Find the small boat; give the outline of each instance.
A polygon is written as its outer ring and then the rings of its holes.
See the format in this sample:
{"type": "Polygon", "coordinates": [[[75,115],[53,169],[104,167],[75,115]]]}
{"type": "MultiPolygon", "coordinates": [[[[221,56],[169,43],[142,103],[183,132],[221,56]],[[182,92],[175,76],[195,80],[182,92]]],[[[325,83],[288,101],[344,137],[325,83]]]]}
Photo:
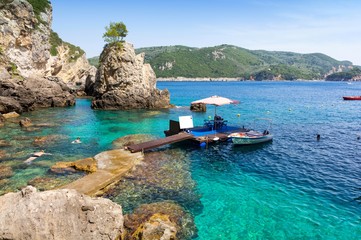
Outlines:
{"type": "Polygon", "coordinates": [[[344,96],[343,99],[346,100],[361,100],[361,96],[344,96]]]}
{"type": "Polygon", "coordinates": [[[233,144],[238,145],[248,145],[266,142],[270,141],[273,139],[273,135],[266,131],[262,133],[257,131],[251,130],[252,131],[244,132],[239,132],[230,134],[228,137],[232,139],[233,144]]]}
{"type": "Polygon", "coordinates": [[[267,129],[262,132],[251,130],[239,132],[235,132],[228,135],[228,137],[232,140],[233,144],[238,145],[248,145],[261,143],[270,141],[274,138],[272,134],[270,134],[269,130],[271,127],[272,122],[271,119],[265,118],[256,118],[255,121],[254,125],[256,125],[255,123],[260,120],[264,121],[268,121],[268,125],[267,129]]]}

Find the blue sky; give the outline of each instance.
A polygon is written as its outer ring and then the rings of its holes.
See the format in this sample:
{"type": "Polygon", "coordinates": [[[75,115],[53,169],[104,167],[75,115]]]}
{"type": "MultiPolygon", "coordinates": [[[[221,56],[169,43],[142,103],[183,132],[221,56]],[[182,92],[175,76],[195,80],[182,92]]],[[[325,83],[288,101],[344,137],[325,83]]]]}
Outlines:
{"type": "Polygon", "coordinates": [[[102,36],[110,22],[125,22],[129,32],[125,40],[133,44],[135,48],[157,46],[183,45],[193,47],[207,47],[225,44],[229,44],[253,50],[289,51],[301,53],[313,53],[318,52],[326,54],[338,60],[348,60],[357,65],[361,65],[361,0],[355,0],[103,0],[51,0],[53,8],[53,29],[64,40],[80,47],[86,51],[88,57],[100,55],[104,45],[102,36]]]}

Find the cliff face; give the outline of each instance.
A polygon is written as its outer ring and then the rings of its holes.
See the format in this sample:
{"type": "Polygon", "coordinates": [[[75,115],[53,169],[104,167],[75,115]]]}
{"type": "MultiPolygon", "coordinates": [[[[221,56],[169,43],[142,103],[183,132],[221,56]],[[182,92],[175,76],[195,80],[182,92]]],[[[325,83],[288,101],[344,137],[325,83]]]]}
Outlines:
{"type": "Polygon", "coordinates": [[[94,83],[88,82],[86,89],[91,92],[95,98],[92,103],[92,107],[96,109],[131,109],[142,108],[146,109],[159,108],[165,108],[170,107],[170,98],[168,90],[160,90],[156,89],[156,76],[153,70],[149,64],[144,64],[144,54],[140,54],[136,55],[133,46],[128,43],[124,43],[121,49],[117,46],[109,46],[105,47],[100,57],[100,65],[94,83]],[[88,86],[93,83],[93,88],[88,86]]]}
{"type": "Polygon", "coordinates": [[[50,46],[49,40],[52,17],[52,11],[51,7],[47,8],[44,13],[40,14],[41,22],[36,18],[31,4],[24,0],[8,0],[0,5],[0,45],[2,54],[7,56],[12,66],[16,67],[21,76],[26,77],[39,77],[43,76],[45,71],[47,62],[50,56],[49,50],[50,46]]]}
{"type": "Polygon", "coordinates": [[[63,44],[56,46],[57,56],[51,56],[50,51],[51,26],[52,22],[52,8],[50,4],[37,17],[31,4],[24,0],[5,0],[0,6],[0,41],[1,53],[8,57],[8,65],[15,67],[20,75],[24,77],[42,77],[55,76],[67,83],[73,83],[80,82],[84,84],[87,75],[91,74],[95,75],[95,68],[90,66],[84,54],[72,62],[72,56],[67,45],[63,44]]]}
{"type": "MultiPolygon", "coordinates": [[[[90,65],[87,59],[85,54],[82,54],[73,61],[74,55],[72,55],[68,45],[64,43],[56,47],[57,52],[57,56],[51,56],[48,62],[47,66],[47,70],[44,74],[48,77],[50,76],[59,78],[63,81],[69,86],[73,88],[80,86],[84,89],[86,78],[89,76],[95,76],[97,69],[93,66],[90,65]]],[[[75,54],[79,54],[77,51],[75,54]]]]}
{"type": "Polygon", "coordinates": [[[51,26],[52,20],[52,8],[49,2],[45,0],[37,0],[43,3],[43,9],[34,8],[27,0],[2,0],[0,4],[0,113],[5,113],[9,111],[15,111],[20,112],[33,110],[39,107],[70,106],[75,104],[75,97],[70,93],[75,90],[84,88],[86,78],[91,75],[95,75],[96,69],[89,65],[83,52],[72,53],[67,44],[60,39],[60,43],[53,47],[56,51],[56,56],[51,56],[50,52],[52,36],[51,26]],[[73,56],[76,54],[80,56],[73,56]]]}

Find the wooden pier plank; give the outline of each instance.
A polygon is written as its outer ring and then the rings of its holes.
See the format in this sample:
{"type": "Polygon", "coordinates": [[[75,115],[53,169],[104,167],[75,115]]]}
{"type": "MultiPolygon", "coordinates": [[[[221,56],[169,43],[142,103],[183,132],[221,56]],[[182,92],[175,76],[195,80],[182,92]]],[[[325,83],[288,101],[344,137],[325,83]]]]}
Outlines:
{"type": "Polygon", "coordinates": [[[136,152],[143,151],[158,147],[165,145],[182,141],[189,139],[194,139],[194,137],[193,135],[188,133],[183,132],[174,135],[159,139],[149,141],[138,144],[134,144],[129,146],[127,146],[127,149],[131,151],[132,153],[136,152]]]}

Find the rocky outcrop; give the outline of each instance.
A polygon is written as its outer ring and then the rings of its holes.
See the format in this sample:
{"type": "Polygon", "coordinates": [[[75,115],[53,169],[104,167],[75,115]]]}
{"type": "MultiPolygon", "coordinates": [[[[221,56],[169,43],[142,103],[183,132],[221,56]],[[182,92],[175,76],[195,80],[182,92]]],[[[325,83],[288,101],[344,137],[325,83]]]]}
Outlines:
{"type": "MultiPolygon", "coordinates": [[[[144,109],[167,108],[171,106],[169,102],[170,96],[168,90],[160,90],[156,89],[156,77],[154,72],[149,64],[144,64],[144,54],[140,54],[136,55],[133,46],[128,43],[123,43],[123,47],[120,47],[116,44],[106,46],[103,51],[100,57],[100,65],[95,80],[93,89],[89,88],[93,93],[94,99],[92,103],[92,108],[99,109],[144,109]]],[[[87,84],[91,84],[90,80],[87,84]]]]}
{"type": "Polygon", "coordinates": [[[158,202],[156,203],[140,205],[132,214],[125,215],[125,227],[129,239],[140,239],[145,240],[162,239],[166,240],[187,239],[191,239],[191,237],[195,236],[196,228],[191,215],[178,205],[172,202],[158,202]]]}
{"type": "Polygon", "coordinates": [[[77,48],[70,44],[63,42],[56,34],[51,31],[52,17],[52,7],[49,1],[44,1],[36,7],[43,5],[43,9],[40,9],[35,13],[32,5],[26,0],[8,0],[1,1],[0,9],[0,112],[4,112],[15,111],[20,113],[24,111],[31,111],[38,107],[68,106],[75,104],[74,97],[69,95],[77,90],[84,91],[85,86],[85,82],[88,76],[95,76],[96,69],[89,64],[83,51],[74,51],[70,46],[77,48]],[[56,36],[57,46],[51,46],[50,42],[54,44],[54,36],[56,36]],[[50,49],[56,49],[54,57],[50,53],[50,49]]]}
{"type": "Polygon", "coordinates": [[[66,88],[57,82],[41,78],[36,79],[32,78],[28,78],[23,80],[16,79],[0,80],[0,103],[0,113],[5,113],[13,111],[20,113],[27,111],[31,111],[36,108],[49,107],[60,107],[71,106],[75,104],[75,98],[66,88]]]}
{"type": "MultiPolygon", "coordinates": [[[[52,37],[51,27],[52,21],[52,8],[50,4],[46,7],[43,12],[36,16],[34,12],[31,4],[24,0],[8,0],[0,6],[0,44],[3,54],[7,56],[9,60],[9,64],[16,68],[20,75],[24,77],[40,77],[57,76],[65,82],[70,82],[72,85],[82,81],[84,87],[86,76],[90,74],[95,75],[95,69],[87,61],[85,54],[78,52],[74,54],[82,54],[74,60],[75,56],[70,53],[69,44],[62,43],[58,46],[52,46],[56,48],[56,56],[51,56],[50,51],[51,46],[50,41],[52,37]]],[[[4,68],[0,72],[0,76],[5,75],[4,68]]]]}
{"type": "Polygon", "coordinates": [[[191,111],[198,112],[206,112],[206,104],[200,103],[194,103],[196,104],[191,104],[190,109],[191,111]]]}
{"type": "Polygon", "coordinates": [[[50,28],[52,20],[52,9],[50,5],[43,13],[39,15],[39,20],[35,15],[31,4],[24,0],[9,0],[0,7],[0,44],[3,53],[9,58],[10,62],[9,64],[16,68],[22,77],[43,77],[45,69],[50,56],[50,28]]]}
{"type": "MultiPolygon", "coordinates": [[[[51,56],[47,66],[46,76],[54,78],[55,77],[64,82],[72,89],[78,91],[84,91],[87,78],[95,78],[96,73],[97,69],[89,64],[85,54],[77,57],[71,54],[71,51],[68,44],[64,43],[56,47],[58,55],[54,56],[51,56]]],[[[77,50],[74,54],[78,55],[80,54],[77,50]]]]}
{"type": "Polygon", "coordinates": [[[60,169],[74,168],[75,170],[84,171],[91,173],[96,172],[97,168],[97,164],[94,158],[85,158],[87,159],[83,159],[72,162],[58,162],[50,168],[53,172],[57,172],[60,169]]]}
{"type": "Polygon", "coordinates": [[[93,198],[81,194],[74,190],[64,189],[41,192],[37,192],[34,187],[28,186],[21,191],[16,193],[9,193],[0,197],[0,239],[67,239],[71,240],[86,239],[121,239],[123,232],[123,218],[121,206],[107,199],[99,198],[93,198]]]}

